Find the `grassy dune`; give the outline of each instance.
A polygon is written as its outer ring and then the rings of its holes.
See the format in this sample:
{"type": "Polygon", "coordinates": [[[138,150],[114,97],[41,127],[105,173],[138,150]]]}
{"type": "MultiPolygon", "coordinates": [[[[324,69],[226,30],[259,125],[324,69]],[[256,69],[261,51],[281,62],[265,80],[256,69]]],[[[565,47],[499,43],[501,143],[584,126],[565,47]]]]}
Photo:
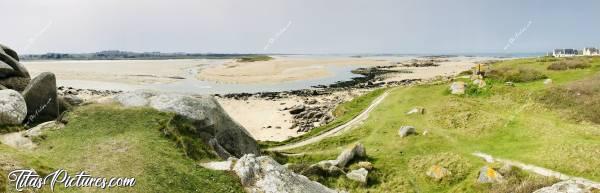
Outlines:
{"type": "Polygon", "coordinates": [[[547,69],[555,60],[521,59],[501,62],[493,65],[491,69],[511,69],[526,68],[526,70],[508,74],[512,77],[527,77],[527,80],[521,81],[514,86],[505,86],[502,74],[486,81],[488,85],[484,88],[470,91],[464,96],[448,95],[449,84],[429,85],[394,89],[382,104],[373,111],[369,119],[360,127],[341,135],[326,139],[321,142],[290,151],[290,153],[307,153],[303,156],[284,158],[293,163],[310,164],[327,159],[333,159],[349,144],[360,142],[366,146],[369,161],[373,162],[376,169],[370,174],[368,186],[361,186],[342,177],[315,178],[329,186],[359,192],[529,192],[554,181],[533,175],[517,170],[508,177],[509,183],[494,185],[475,183],[478,170],[487,163],[474,157],[470,153],[481,151],[499,157],[511,159],[552,169],[571,175],[578,176],[600,181],[600,126],[596,120],[600,113],[589,104],[598,106],[600,100],[598,96],[600,62],[600,58],[578,58],[591,65],[586,68],[578,68],[561,71],[547,69]],[[434,181],[425,176],[426,169],[434,164],[439,164],[448,168],[453,174],[451,178],[440,182],[434,181]],[[415,126],[420,135],[401,138],[397,134],[398,128],[405,125],[415,126]],[[417,106],[426,108],[426,113],[422,115],[405,115],[407,111],[417,106]],[[544,84],[542,79],[537,78],[529,79],[532,71],[552,79],[553,83],[549,85],[544,84]],[[577,94],[577,90],[591,91],[577,94]],[[566,97],[549,97],[561,94],[566,97]],[[580,115],[592,113],[588,116],[580,115]]]}
{"type": "MultiPolygon", "coordinates": [[[[134,177],[137,183],[134,187],[110,189],[111,192],[243,192],[238,179],[234,175],[225,172],[211,171],[198,166],[196,160],[212,158],[207,154],[202,154],[204,147],[197,144],[187,144],[185,152],[181,140],[186,136],[177,134],[173,126],[186,125],[172,114],[159,112],[151,109],[142,108],[136,109],[123,109],[115,106],[97,105],[92,105],[79,108],[69,115],[69,122],[65,128],[58,130],[50,130],[38,139],[39,147],[32,152],[15,150],[0,144],[0,163],[10,163],[27,168],[33,168],[41,174],[46,174],[60,168],[72,173],[85,170],[93,176],[112,177],[134,177]]],[[[107,191],[101,189],[59,188],[54,192],[102,192],[107,191]]],[[[40,192],[51,192],[47,187],[40,192]]],[[[9,186],[8,191],[14,191],[14,187],[9,186]]]]}

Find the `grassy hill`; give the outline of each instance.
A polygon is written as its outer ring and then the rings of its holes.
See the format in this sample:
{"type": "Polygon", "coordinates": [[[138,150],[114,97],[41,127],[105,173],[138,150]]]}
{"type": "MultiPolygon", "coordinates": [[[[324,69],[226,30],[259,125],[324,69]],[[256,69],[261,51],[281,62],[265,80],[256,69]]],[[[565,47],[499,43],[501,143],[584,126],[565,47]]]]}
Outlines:
{"type": "MultiPolygon", "coordinates": [[[[583,177],[600,182],[600,110],[600,58],[582,58],[571,59],[535,58],[511,60],[493,64],[488,72],[487,86],[481,89],[471,84],[465,96],[450,95],[448,91],[449,83],[401,88],[395,88],[381,105],[373,111],[368,120],[360,127],[341,135],[326,139],[318,143],[292,150],[287,153],[305,153],[301,156],[283,157],[279,159],[298,164],[312,164],[322,160],[334,159],[348,145],[357,142],[364,144],[369,158],[376,168],[369,176],[369,185],[363,186],[349,181],[343,176],[322,177],[310,176],[329,186],[356,192],[529,192],[555,181],[517,170],[506,176],[508,183],[492,185],[475,183],[479,169],[486,164],[482,159],[471,156],[473,152],[480,151],[499,157],[515,160],[548,168],[571,175],[583,177]],[[429,179],[424,173],[434,163],[448,168],[452,173],[451,177],[440,182],[429,179]],[[397,133],[399,128],[406,125],[415,126],[419,135],[400,138],[397,133]],[[586,63],[588,67],[556,70],[557,62],[569,63],[573,60],[586,63]],[[424,107],[427,113],[409,115],[405,113],[415,107],[424,107]],[[553,80],[551,84],[544,84],[545,77],[553,80]],[[514,81],[514,86],[505,85],[505,81],[514,81]]],[[[467,77],[461,81],[470,82],[467,77]]]]}
{"type": "MultiPolygon", "coordinates": [[[[27,168],[33,168],[43,175],[58,169],[65,169],[73,176],[75,172],[84,171],[96,177],[134,177],[136,181],[135,187],[109,189],[109,192],[224,192],[244,192],[236,176],[225,172],[207,170],[197,165],[197,160],[201,159],[210,160],[213,156],[206,154],[206,150],[202,145],[189,143],[183,144],[181,139],[187,137],[178,133],[173,126],[181,126],[187,124],[170,113],[165,113],[146,108],[125,109],[110,105],[88,105],[80,108],[69,114],[69,122],[64,129],[50,130],[35,140],[40,144],[34,151],[19,151],[0,144],[0,166],[7,165],[15,165],[27,168]]],[[[104,192],[108,190],[92,188],[71,188],[67,189],[57,187],[56,192],[104,192]]],[[[1,192],[15,190],[12,186],[6,187],[6,180],[0,182],[1,192]]],[[[47,187],[39,192],[51,192],[47,187]]],[[[4,180],[8,171],[2,171],[4,180]]]]}

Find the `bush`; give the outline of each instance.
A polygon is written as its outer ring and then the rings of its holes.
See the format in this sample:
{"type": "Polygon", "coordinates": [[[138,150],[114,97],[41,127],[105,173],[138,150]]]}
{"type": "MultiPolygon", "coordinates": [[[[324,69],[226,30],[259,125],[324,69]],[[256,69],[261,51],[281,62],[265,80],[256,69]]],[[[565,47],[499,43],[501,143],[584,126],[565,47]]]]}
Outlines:
{"type": "Polygon", "coordinates": [[[583,69],[591,67],[592,66],[583,60],[579,59],[569,59],[571,60],[567,60],[553,63],[546,68],[549,70],[554,70],[558,71],[572,69],[583,69]]]}
{"type": "Polygon", "coordinates": [[[505,82],[526,82],[538,80],[548,78],[543,73],[537,70],[531,68],[519,67],[501,67],[499,68],[492,69],[485,74],[493,79],[499,80],[505,82]]]}
{"type": "Polygon", "coordinates": [[[557,58],[550,56],[547,56],[540,58],[535,61],[539,62],[554,62],[558,60],[557,58]]]}
{"type": "Polygon", "coordinates": [[[558,87],[551,88],[543,93],[539,98],[540,101],[554,108],[570,111],[574,119],[579,120],[584,120],[600,124],[600,75],[597,76],[558,87]]]}

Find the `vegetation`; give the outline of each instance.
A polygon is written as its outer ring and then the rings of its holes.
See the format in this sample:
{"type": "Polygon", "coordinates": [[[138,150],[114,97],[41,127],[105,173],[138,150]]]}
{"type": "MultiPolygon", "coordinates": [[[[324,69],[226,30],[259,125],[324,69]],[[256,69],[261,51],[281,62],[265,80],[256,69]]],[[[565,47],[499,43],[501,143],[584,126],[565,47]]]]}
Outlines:
{"type": "Polygon", "coordinates": [[[538,80],[548,78],[542,72],[532,68],[522,67],[497,67],[492,69],[488,72],[486,72],[486,75],[493,79],[506,82],[526,82],[538,80]]]}
{"type": "Polygon", "coordinates": [[[547,70],[561,70],[578,69],[582,69],[591,67],[592,66],[586,62],[585,59],[572,59],[570,60],[565,60],[557,62],[555,62],[548,66],[547,70]]]}
{"type": "Polygon", "coordinates": [[[260,145],[264,148],[282,145],[284,144],[293,143],[305,140],[323,133],[342,125],[357,116],[365,109],[378,97],[385,92],[385,89],[377,89],[366,94],[355,98],[350,101],[341,104],[337,106],[333,113],[335,120],[325,125],[315,128],[304,134],[300,136],[290,138],[286,140],[281,142],[277,142],[269,141],[260,142],[260,145]]]}
{"type": "MultiPolygon", "coordinates": [[[[314,178],[328,186],[353,192],[529,192],[556,182],[556,179],[550,179],[515,169],[503,173],[507,182],[496,184],[479,184],[475,182],[480,168],[489,164],[470,154],[479,151],[496,156],[548,168],[571,175],[599,181],[600,177],[600,149],[600,125],[595,121],[599,114],[597,106],[599,82],[597,78],[600,68],[600,58],[596,57],[589,60],[590,68],[562,71],[552,71],[546,69],[554,60],[540,61],[534,58],[504,61],[492,65],[492,69],[500,69],[494,78],[487,81],[482,94],[460,96],[447,94],[449,83],[440,85],[426,85],[394,89],[361,126],[340,135],[328,138],[318,143],[291,150],[286,153],[304,153],[297,156],[290,156],[279,159],[299,165],[310,165],[322,160],[335,159],[338,154],[349,145],[359,141],[366,146],[369,161],[373,163],[375,169],[369,173],[368,186],[360,186],[343,176],[336,177],[314,178]],[[432,180],[423,172],[433,164],[442,165],[453,173],[450,177],[441,181],[432,180]],[[405,124],[417,127],[418,135],[400,138],[397,133],[399,128],[405,124]],[[407,115],[406,112],[415,107],[424,107],[427,113],[407,115]],[[539,78],[541,74],[554,81],[548,86],[539,78]],[[505,79],[517,82],[514,86],[504,85],[505,79]],[[587,121],[582,123],[577,116],[587,121]],[[512,80],[505,77],[518,77],[512,80]]],[[[501,169],[501,165],[491,167],[501,169]]]]}
{"type": "Polygon", "coordinates": [[[253,56],[248,56],[242,57],[236,60],[239,62],[251,62],[264,61],[268,61],[273,59],[272,57],[265,55],[251,55],[253,56]]]}
{"type": "MultiPolygon", "coordinates": [[[[0,162],[35,169],[42,175],[60,168],[64,169],[71,173],[85,170],[95,177],[133,177],[137,180],[134,187],[110,189],[110,192],[244,192],[236,176],[226,172],[214,171],[198,167],[195,159],[207,159],[211,158],[203,144],[191,142],[192,136],[186,136],[185,125],[190,123],[169,113],[165,113],[146,108],[125,109],[109,105],[91,105],[82,107],[69,114],[69,122],[65,128],[57,130],[49,130],[36,142],[40,145],[33,151],[19,151],[0,144],[0,162]]],[[[80,188],[71,188],[67,189],[57,186],[56,192],[81,192],[80,188]]],[[[40,192],[51,192],[47,187],[40,192]]],[[[8,191],[15,191],[9,186],[8,191]]]]}

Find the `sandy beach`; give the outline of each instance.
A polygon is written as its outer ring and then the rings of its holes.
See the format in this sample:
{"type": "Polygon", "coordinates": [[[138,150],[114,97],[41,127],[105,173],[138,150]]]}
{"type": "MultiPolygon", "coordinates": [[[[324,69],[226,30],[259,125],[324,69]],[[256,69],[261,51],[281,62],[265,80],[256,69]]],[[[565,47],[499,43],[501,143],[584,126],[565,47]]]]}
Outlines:
{"type": "MultiPolygon", "coordinates": [[[[363,58],[343,57],[278,57],[273,60],[257,62],[242,63],[231,60],[126,60],[104,61],[45,61],[23,62],[33,76],[42,72],[47,71],[55,73],[59,82],[75,82],[84,87],[106,84],[105,88],[109,89],[113,85],[123,85],[142,86],[176,83],[182,81],[199,80],[253,87],[257,84],[274,85],[282,84],[286,82],[308,80],[334,76],[329,67],[349,66],[353,68],[375,66],[393,66],[392,70],[409,70],[413,73],[396,73],[386,74],[384,81],[397,81],[409,79],[429,79],[438,76],[446,76],[455,74],[473,67],[476,62],[491,59],[476,57],[454,57],[438,62],[439,66],[431,67],[402,67],[401,63],[410,63],[413,59],[424,60],[424,58],[390,57],[367,57],[363,58]]],[[[300,104],[308,98],[291,97],[275,100],[267,100],[263,98],[249,98],[245,100],[239,100],[228,98],[217,98],[223,107],[233,118],[247,129],[255,139],[260,140],[280,141],[303,134],[292,128],[292,115],[287,111],[281,111],[282,108],[300,104]]],[[[345,100],[350,100],[356,93],[339,92],[326,96],[320,96],[311,98],[322,102],[325,98],[336,96],[345,100]]],[[[188,88],[184,87],[180,89],[199,89],[195,87],[188,88]]],[[[117,90],[121,87],[114,86],[117,90]]],[[[85,97],[85,92],[80,95],[85,97]]]]}

